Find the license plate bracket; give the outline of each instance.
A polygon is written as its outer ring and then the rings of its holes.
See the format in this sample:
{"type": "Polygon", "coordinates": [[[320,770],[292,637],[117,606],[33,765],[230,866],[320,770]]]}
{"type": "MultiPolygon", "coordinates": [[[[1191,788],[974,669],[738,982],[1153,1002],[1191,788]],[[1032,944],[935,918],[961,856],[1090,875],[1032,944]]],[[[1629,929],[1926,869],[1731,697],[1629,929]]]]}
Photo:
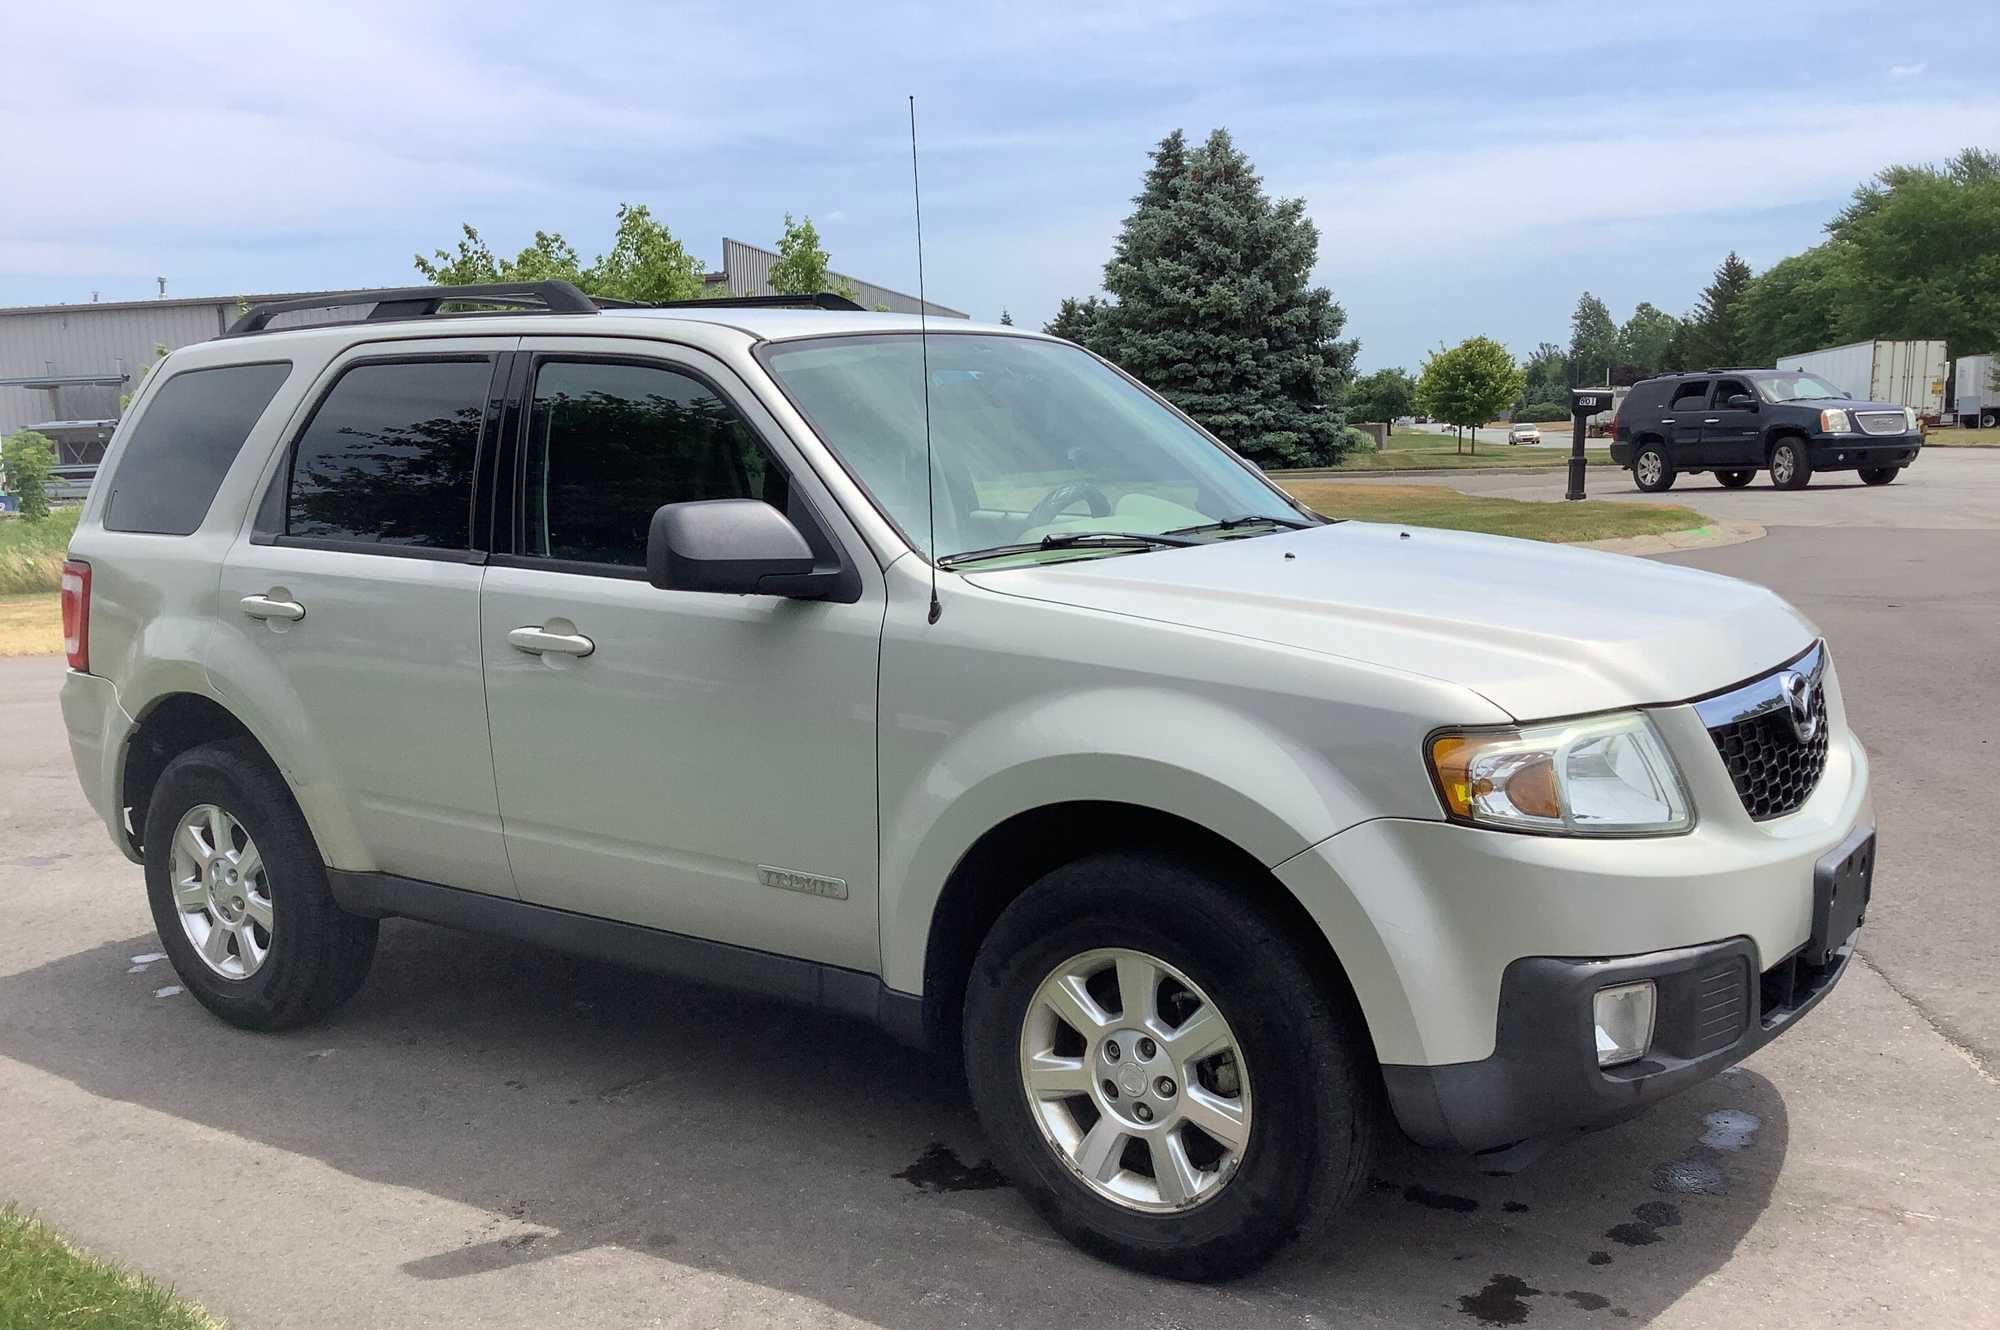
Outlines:
{"type": "Polygon", "coordinates": [[[1876,859],[1877,839],[1874,827],[1859,828],[1841,845],[1817,861],[1814,872],[1814,902],[1812,930],[1803,956],[1807,964],[1816,967],[1827,966],[1864,920],[1872,889],[1872,876],[1876,859]]]}

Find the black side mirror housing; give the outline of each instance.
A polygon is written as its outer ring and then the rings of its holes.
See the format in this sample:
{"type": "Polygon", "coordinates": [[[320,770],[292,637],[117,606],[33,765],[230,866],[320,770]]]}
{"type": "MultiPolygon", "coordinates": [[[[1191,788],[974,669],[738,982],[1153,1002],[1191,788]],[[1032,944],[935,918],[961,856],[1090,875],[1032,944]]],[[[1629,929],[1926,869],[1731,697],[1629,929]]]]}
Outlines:
{"type": "Polygon", "coordinates": [[[661,589],[813,599],[833,591],[839,572],[816,572],[813,551],[804,536],[783,513],[765,502],[751,499],[721,499],[668,504],[657,509],[650,524],[647,551],[648,582],[661,589]]]}
{"type": "Polygon", "coordinates": [[[1745,409],[1754,411],[1758,409],[1758,400],[1753,394],[1739,393],[1730,396],[1725,404],[1732,409],[1745,409]]]}

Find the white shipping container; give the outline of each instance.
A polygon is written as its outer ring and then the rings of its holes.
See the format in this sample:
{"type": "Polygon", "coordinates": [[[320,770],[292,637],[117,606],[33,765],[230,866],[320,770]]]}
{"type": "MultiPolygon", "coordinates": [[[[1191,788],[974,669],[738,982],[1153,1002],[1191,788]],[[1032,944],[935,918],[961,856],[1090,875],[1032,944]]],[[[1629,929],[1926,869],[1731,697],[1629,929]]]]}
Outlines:
{"type": "Polygon", "coordinates": [[[1959,357],[1956,362],[1954,378],[1954,400],[1950,408],[1964,426],[2000,424],[2000,394],[1993,382],[1995,359],[1992,354],[1959,357]]]}
{"type": "Polygon", "coordinates": [[[1947,354],[1945,342],[1934,339],[1897,341],[1879,339],[1778,358],[1776,368],[1812,373],[1857,399],[1908,406],[1933,419],[1943,414],[1947,354]]]}

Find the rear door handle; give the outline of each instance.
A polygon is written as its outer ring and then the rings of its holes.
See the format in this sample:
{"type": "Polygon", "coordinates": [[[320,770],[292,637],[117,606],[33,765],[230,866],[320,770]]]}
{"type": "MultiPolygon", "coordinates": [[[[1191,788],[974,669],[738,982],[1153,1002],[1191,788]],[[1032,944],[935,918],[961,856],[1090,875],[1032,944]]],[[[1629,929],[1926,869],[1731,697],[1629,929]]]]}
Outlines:
{"type": "Polygon", "coordinates": [[[294,622],[301,620],[305,615],[305,609],[302,604],[294,601],[273,599],[260,593],[241,598],[240,608],[247,616],[262,620],[279,620],[294,622]]]}
{"type": "Polygon", "coordinates": [[[1703,423],[1708,424],[1713,424],[1720,423],[1719,418],[1706,418],[1703,423]]]}
{"type": "Polygon", "coordinates": [[[509,644],[519,650],[532,654],[560,654],[578,657],[589,656],[594,650],[594,641],[580,634],[568,634],[548,632],[542,626],[523,626],[510,631],[508,637],[509,644]]]}

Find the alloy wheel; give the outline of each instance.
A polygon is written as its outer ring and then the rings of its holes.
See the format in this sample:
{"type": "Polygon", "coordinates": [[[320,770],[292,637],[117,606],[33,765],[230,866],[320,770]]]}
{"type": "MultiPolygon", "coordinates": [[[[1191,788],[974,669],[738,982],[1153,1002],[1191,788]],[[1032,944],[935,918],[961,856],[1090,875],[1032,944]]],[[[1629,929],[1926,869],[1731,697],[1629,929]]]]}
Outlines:
{"type": "Polygon", "coordinates": [[[1658,484],[1661,478],[1663,466],[1663,460],[1657,452],[1647,451],[1638,458],[1638,479],[1641,485],[1650,487],[1658,484]]]}
{"type": "Polygon", "coordinates": [[[1793,477],[1796,467],[1795,459],[1792,450],[1787,446],[1781,446],[1772,457],[1771,470],[1774,483],[1781,485],[1788,483],[1793,477]]]}
{"type": "Polygon", "coordinates": [[[1042,980],[1027,1008],[1019,1044],[1020,1074],[1032,1114],[1047,1145],[1094,1193],[1126,1209],[1150,1213],[1184,1211],[1214,1198],[1237,1171],[1251,1136],[1250,1079],[1236,1036],[1216,1004],[1180,970],[1155,957],[1127,948],[1104,948],[1070,958],[1042,980]]]}
{"type": "Polygon", "coordinates": [[[268,958],[272,942],[273,913],[267,873],[261,855],[245,829],[230,813],[215,804],[200,804],[188,809],[179,822],[172,841],[171,883],[174,900],[185,935],[205,965],[224,979],[243,980],[255,975],[268,958]]]}

